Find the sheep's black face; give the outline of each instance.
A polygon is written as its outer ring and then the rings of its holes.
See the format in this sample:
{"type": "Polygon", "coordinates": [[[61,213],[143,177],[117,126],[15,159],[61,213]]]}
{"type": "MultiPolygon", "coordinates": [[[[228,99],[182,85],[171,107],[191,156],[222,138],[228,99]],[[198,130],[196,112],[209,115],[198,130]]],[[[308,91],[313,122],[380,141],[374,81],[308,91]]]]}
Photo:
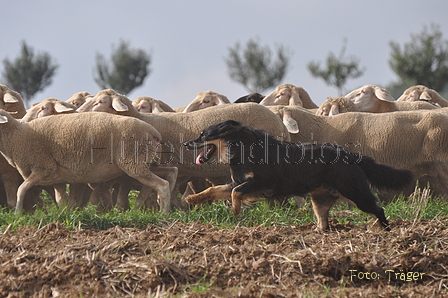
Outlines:
{"type": "Polygon", "coordinates": [[[226,156],[227,148],[227,143],[230,139],[230,137],[237,129],[237,128],[241,127],[241,123],[231,120],[211,125],[205,128],[198,138],[189,141],[183,144],[190,150],[197,149],[205,148],[202,152],[200,152],[196,159],[196,164],[203,164],[210,160],[214,156],[216,152],[222,157],[226,156]]]}

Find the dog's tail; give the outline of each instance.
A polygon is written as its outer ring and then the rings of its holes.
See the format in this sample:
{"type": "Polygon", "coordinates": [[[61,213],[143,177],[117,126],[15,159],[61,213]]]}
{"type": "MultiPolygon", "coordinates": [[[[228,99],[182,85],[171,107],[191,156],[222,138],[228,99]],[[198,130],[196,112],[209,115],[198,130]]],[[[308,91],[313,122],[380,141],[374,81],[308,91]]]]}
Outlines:
{"type": "Polygon", "coordinates": [[[388,191],[397,191],[402,190],[411,184],[413,180],[413,175],[411,171],[403,169],[398,169],[387,165],[376,163],[373,158],[367,156],[363,156],[361,160],[358,164],[364,171],[372,187],[373,187],[379,190],[388,191]]]}

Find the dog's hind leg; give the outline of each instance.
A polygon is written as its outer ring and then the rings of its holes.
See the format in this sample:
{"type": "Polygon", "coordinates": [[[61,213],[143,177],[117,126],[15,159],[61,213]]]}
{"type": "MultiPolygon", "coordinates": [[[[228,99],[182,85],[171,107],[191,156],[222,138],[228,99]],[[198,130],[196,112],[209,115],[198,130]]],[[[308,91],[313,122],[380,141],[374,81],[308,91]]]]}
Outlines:
{"type": "Polygon", "coordinates": [[[229,199],[231,195],[231,191],[233,186],[232,184],[227,184],[225,185],[221,185],[210,187],[203,191],[197,194],[192,194],[185,198],[185,200],[187,203],[195,205],[199,205],[205,203],[206,201],[219,200],[229,199]]]}
{"type": "Polygon", "coordinates": [[[350,201],[354,203],[359,209],[377,218],[381,226],[387,230],[389,230],[389,224],[385,216],[383,208],[379,207],[376,202],[377,200],[371,191],[368,183],[364,173],[360,172],[353,172],[347,173],[339,173],[339,174],[334,187],[338,190],[340,194],[350,201]]]}
{"type": "Polygon", "coordinates": [[[318,227],[323,230],[327,230],[329,228],[328,217],[330,209],[339,197],[339,193],[331,192],[330,190],[323,188],[318,188],[310,193],[313,210],[317,218],[318,223],[318,227]]]}

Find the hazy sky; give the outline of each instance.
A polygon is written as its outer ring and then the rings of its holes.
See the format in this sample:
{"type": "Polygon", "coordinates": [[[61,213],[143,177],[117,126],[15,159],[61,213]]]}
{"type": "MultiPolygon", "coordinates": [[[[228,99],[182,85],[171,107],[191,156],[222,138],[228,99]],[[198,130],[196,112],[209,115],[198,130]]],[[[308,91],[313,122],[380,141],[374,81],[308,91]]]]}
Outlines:
{"type": "MultiPolygon", "coordinates": [[[[310,1],[294,0],[242,0],[208,1],[194,0],[174,1],[128,0],[124,1],[98,0],[81,0],[71,1],[29,0],[5,1],[0,25],[2,38],[0,50],[0,59],[15,59],[19,53],[21,41],[25,40],[37,52],[46,51],[60,64],[52,84],[34,97],[32,101],[40,101],[51,96],[66,101],[74,92],[85,91],[95,94],[101,89],[94,83],[93,74],[96,53],[100,53],[109,58],[113,46],[117,46],[120,40],[128,41],[132,47],[150,51],[152,55],[151,72],[142,85],[127,96],[132,99],[141,96],[150,96],[164,101],[174,108],[186,105],[201,91],[211,90],[225,95],[232,101],[249,92],[242,86],[229,78],[225,62],[229,47],[238,42],[245,43],[252,38],[257,38],[262,45],[268,45],[273,49],[280,44],[289,48],[292,54],[291,68],[283,82],[301,86],[308,92],[315,103],[319,105],[329,96],[338,96],[336,88],[326,85],[323,80],[312,77],[306,66],[311,61],[324,61],[330,51],[338,55],[345,37],[348,41],[346,53],[358,57],[365,72],[361,78],[347,81],[346,92],[367,84],[383,86],[397,79],[388,64],[390,53],[389,41],[394,41],[403,44],[410,41],[412,34],[417,34],[432,23],[439,24],[444,38],[448,40],[448,2],[444,0],[386,0],[365,1],[359,0],[310,1]]],[[[3,73],[3,63],[0,68],[3,73]]]]}

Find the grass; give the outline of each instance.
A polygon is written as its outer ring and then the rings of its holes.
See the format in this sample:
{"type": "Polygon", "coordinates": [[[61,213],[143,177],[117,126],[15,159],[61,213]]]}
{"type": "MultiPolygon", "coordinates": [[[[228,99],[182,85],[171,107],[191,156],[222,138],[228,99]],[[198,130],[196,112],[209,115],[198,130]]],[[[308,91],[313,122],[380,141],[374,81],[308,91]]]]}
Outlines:
{"type": "MultiPolygon", "coordinates": [[[[300,209],[291,201],[282,206],[271,206],[262,200],[244,208],[242,213],[236,217],[232,214],[229,204],[223,201],[206,204],[188,211],[181,211],[177,210],[168,215],[156,211],[140,210],[135,208],[125,211],[113,209],[108,212],[98,212],[95,206],[90,205],[86,208],[72,210],[56,207],[46,195],[44,201],[44,207],[33,212],[15,215],[13,211],[6,208],[0,209],[0,233],[7,229],[13,231],[20,227],[25,227],[29,226],[40,227],[52,222],[58,222],[70,229],[85,228],[89,229],[102,230],[116,226],[145,229],[148,225],[163,226],[179,221],[184,223],[201,222],[223,228],[233,228],[237,226],[259,226],[300,225],[316,222],[309,200],[300,209]]],[[[417,191],[409,197],[401,196],[384,206],[386,215],[391,220],[397,219],[412,220],[426,219],[431,220],[448,215],[448,201],[438,198],[433,198],[428,191],[417,191]]],[[[337,219],[340,223],[365,224],[372,220],[370,216],[355,208],[350,208],[346,203],[338,203],[330,210],[330,217],[337,219]]],[[[134,192],[129,196],[132,207],[138,192],[134,192]]]]}

